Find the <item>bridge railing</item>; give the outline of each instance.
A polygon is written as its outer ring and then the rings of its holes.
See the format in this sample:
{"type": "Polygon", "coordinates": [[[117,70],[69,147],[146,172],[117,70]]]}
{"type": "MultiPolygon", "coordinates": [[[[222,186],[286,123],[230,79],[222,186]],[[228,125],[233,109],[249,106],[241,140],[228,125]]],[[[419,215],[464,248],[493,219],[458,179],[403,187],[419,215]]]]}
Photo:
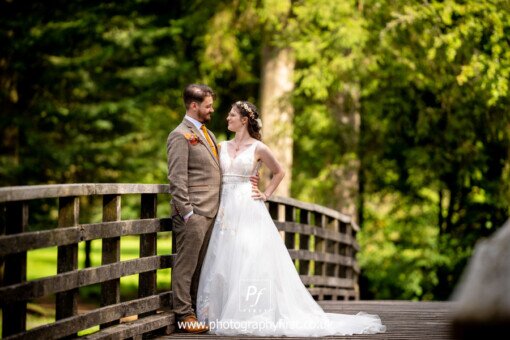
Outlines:
{"type": "MultiPolygon", "coordinates": [[[[102,330],[85,338],[97,338],[113,336],[117,338],[136,337],[141,334],[159,330],[169,333],[173,331],[175,322],[173,314],[167,311],[171,308],[171,291],[158,292],[156,281],[158,270],[172,267],[175,255],[157,255],[157,234],[173,230],[170,217],[157,218],[158,196],[164,195],[168,199],[169,185],[135,184],[73,184],[12,187],[0,188],[0,262],[4,263],[0,285],[0,304],[2,308],[2,336],[9,339],[28,338],[59,338],[76,336],[79,331],[100,325],[102,330]],[[57,246],[57,274],[27,281],[27,251],[57,246]],[[54,228],[40,231],[28,231],[29,205],[48,198],[58,199],[58,214],[54,228]],[[55,294],[55,322],[26,330],[27,301],[55,294]],[[78,246],[80,242],[101,239],[102,243],[101,265],[82,269],[78,269],[78,246]],[[102,198],[102,223],[80,223],[80,198],[86,196],[98,196],[102,198]],[[101,288],[100,307],[81,314],[77,310],[79,288],[99,283],[101,288]],[[120,238],[129,235],[140,235],[139,257],[131,260],[120,261],[120,238]],[[139,195],[141,204],[140,219],[121,220],[122,199],[127,195],[139,195]],[[138,273],[138,296],[132,300],[120,302],[120,278],[138,273]],[[121,323],[121,319],[132,315],[136,321],[121,323]]],[[[299,271],[302,280],[316,299],[350,300],[359,299],[358,279],[359,269],[355,260],[355,254],[359,249],[355,239],[358,228],[348,217],[328,208],[287,198],[276,197],[268,202],[268,208],[278,228],[284,236],[285,243],[299,271]]]]}
{"type": "Polygon", "coordinates": [[[358,279],[360,270],[355,257],[360,248],[356,240],[356,235],[359,230],[358,225],[347,215],[342,214],[338,211],[314,204],[302,202],[291,198],[275,197],[269,201],[268,207],[271,215],[278,229],[284,233],[285,244],[296,266],[302,280],[316,300],[359,300],[359,290],[358,279]]]}

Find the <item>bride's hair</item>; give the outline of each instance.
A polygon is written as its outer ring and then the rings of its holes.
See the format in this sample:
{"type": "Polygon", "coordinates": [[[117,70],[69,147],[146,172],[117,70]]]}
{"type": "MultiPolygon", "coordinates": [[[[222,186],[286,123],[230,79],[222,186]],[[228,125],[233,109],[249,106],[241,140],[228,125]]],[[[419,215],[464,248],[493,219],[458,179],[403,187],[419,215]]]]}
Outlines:
{"type": "Polygon", "coordinates": [[[261,141],[261,132],[262,124],[260,119],[260,115],[255,105],[247,101],[236,101],[232,106],[236,108],[242,117],[248,117],[248,126],[247,124],[248,131],[251,137],[261,141]]]}

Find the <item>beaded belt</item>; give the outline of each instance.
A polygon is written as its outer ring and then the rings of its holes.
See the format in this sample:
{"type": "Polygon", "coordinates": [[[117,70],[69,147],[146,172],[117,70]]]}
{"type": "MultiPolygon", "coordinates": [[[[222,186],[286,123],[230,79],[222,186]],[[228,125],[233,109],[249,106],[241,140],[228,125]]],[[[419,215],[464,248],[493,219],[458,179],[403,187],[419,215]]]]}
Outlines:
{"type": "Polygon", "coordinates": [[[222,177],[222,183],[226,184],[235,183],[249,183],[250,181],[250,176],[240,175],[227,174],[223,174],[222,177]]]}

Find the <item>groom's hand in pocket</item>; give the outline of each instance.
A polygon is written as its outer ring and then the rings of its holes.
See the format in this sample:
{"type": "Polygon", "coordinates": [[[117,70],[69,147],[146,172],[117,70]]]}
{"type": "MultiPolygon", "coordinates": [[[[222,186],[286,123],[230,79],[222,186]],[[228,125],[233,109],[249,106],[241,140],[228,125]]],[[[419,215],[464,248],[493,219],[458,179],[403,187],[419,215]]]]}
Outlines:
{"type": "Polygon", "coordinates": [[[185,216],[183,218],[184,223],[187,224],[187,223],[191,218],[194,214],[193,210],[192,212],[191,212],[185,216]]]}

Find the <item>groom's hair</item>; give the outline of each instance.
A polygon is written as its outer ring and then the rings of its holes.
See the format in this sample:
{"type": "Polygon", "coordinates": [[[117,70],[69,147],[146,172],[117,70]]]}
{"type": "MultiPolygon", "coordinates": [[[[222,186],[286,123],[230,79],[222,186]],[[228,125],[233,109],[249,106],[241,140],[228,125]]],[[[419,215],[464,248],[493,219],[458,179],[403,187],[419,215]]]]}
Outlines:
{"type": "Polygon", "coordinates": [[[188,84],[184,90],[183,94],[183,98],[186,109],[188,109],[191,103],[194,101],[198,103],[202,103],[205,97],[210,96],[214,99],[216,95],[212,89],[209,86],[201,84],[188,84]]]}

